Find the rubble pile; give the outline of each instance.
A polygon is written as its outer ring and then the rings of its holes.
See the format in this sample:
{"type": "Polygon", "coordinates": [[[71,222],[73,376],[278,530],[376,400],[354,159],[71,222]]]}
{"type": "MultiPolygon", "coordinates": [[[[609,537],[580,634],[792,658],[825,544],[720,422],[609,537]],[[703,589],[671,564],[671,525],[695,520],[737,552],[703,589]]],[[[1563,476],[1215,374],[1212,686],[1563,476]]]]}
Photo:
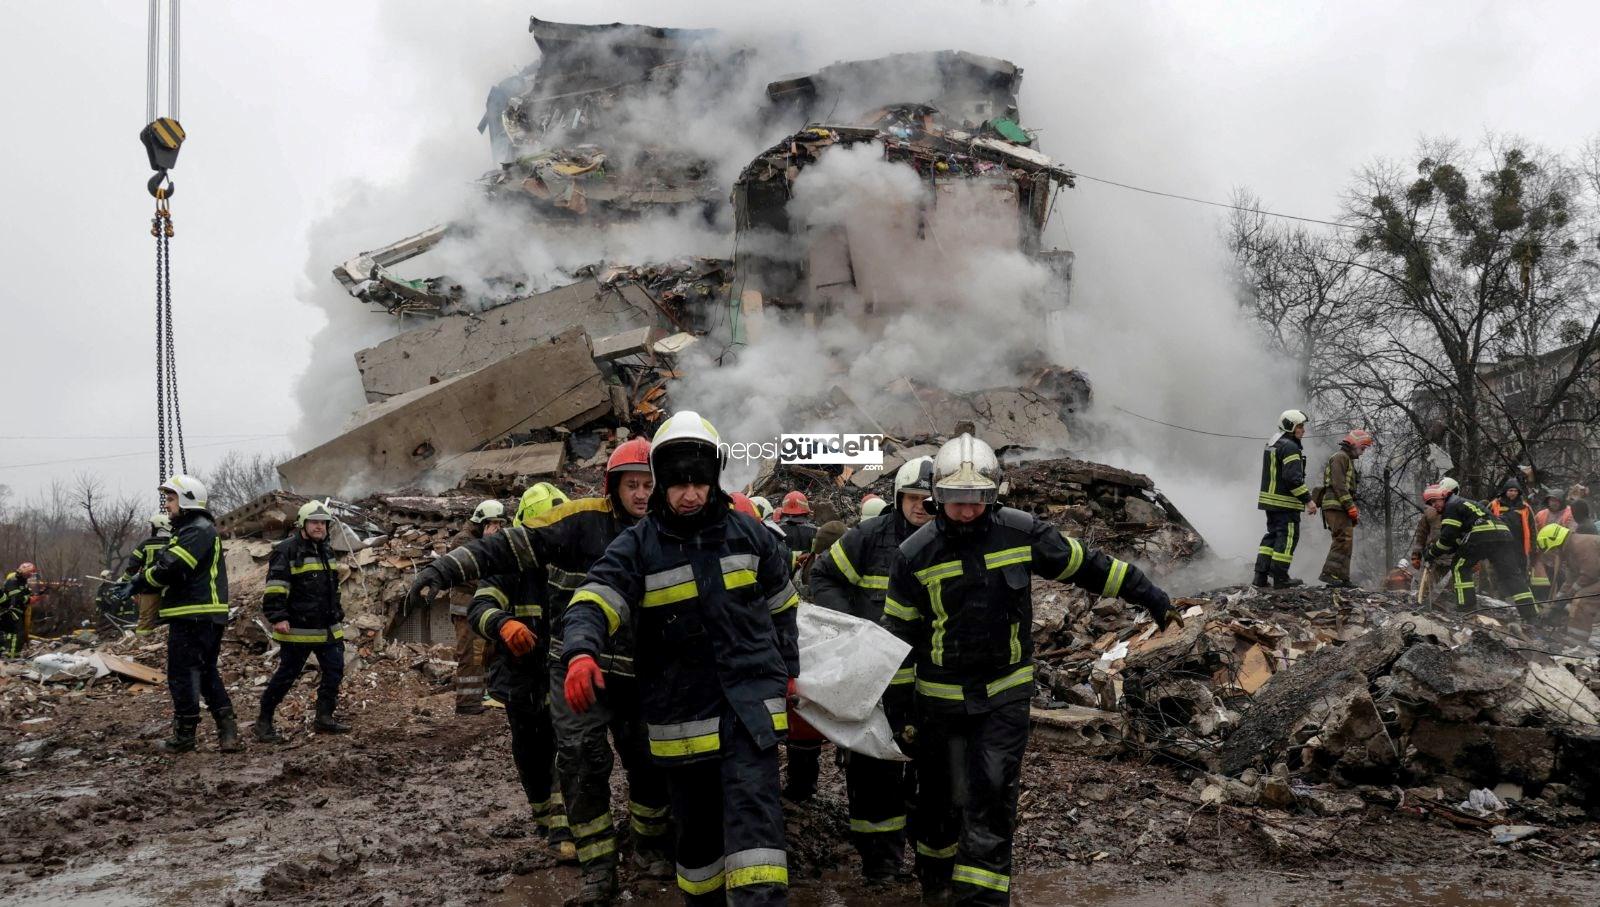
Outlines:
{"type": "Polygon", "coordinates": [[[1042,695],[1050,699],[1036,717],[1047,739],[1090,752],[1137,751],[1211,773],[1224,798],[1252,804],[1263,798],[1285,806],[1312,781],[1340,787],[1430,786],[1460,801],[1479,788],[1517,797],[1547,794],[1560,804],[1600,806],[1600,663],[1591,652],[1561,653],[1525,629],[1482,612],[1464,617],[1415,611],[1415,601],[1403,595],[1322,589],[1270,592],[1245,587],[1179,601],[1188,625],[1159,633],[1147,616],[1130,614],[1118,602],[1091,603],[1046,583],[1037,598],[1035,631],[1042,695]]]}

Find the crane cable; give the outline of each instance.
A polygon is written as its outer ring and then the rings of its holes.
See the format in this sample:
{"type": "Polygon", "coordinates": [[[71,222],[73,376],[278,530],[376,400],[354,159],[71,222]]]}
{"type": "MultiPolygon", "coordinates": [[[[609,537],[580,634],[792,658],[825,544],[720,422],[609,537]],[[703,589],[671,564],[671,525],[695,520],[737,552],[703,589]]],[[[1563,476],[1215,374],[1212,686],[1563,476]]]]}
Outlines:
{"type": "Polygon", "coordinates": [[[179,68],[180,0],[169,0],[167,20],[168,32],[167,115],[159,116],[161,37],[161,0],[149,0],[146,112],[147,124],[139,134],[154,174],[146,185],[156,204],[149,231],[155,240],[155,378],[157,429],[158,482],[164,482],[173,471],[188,473],[178,389],[171,292],[170,240],[175,235],[169,201],[176,190],[168,171],[174,167],[185,134],[177,118],[179,106],[179,68]]]}

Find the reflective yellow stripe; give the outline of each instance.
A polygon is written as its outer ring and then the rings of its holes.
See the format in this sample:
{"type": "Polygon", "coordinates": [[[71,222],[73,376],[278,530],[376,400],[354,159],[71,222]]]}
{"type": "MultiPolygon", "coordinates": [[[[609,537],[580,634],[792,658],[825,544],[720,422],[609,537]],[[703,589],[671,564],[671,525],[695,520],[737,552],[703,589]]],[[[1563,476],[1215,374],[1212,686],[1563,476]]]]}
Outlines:
{"type": "Polygon", "coordinates": [[[961,701],[965,698],[961,686],[953,684],[940,683],[917,678],[914,683],[917,692],[928,697],[953,701],[961,701]]]}
{"type": "Polygon", "coordinates": [[[263,592],[264,595],[275,594],[282,594],[287,595],[290,590],[289,586],[281,583],[272,582],[265,585],[263,592]]]}
{"type": "Polygon", "coordinates": [[[1015,664],[1021,660],[1021,648],[1019,630],[1020,626],[1020,622],[1013,622],[1010,627],[1010,663],[1015,664]]]}
{"type": "Polygon", "coordinates": [[[930,606],[933,612],[930,659],[933,664],[942,666],[944,662],[944,645],[948,615],[942,603],[942,580],[936,580],[928,588],[930,606]]]}
{"type": "Polygon", "coordinates": [[[1441,526],[1448,526],[1461,527],[1462,525],[1461,521],[1452,518],[1441,520],[1441,526]]]}
{"type": "Polygon", "coordinates": [[[887,590],[890,578],[886,575],[863,575],[859,584],[861,588],[876,590],[887,590]]]}
{"type": "Polygon", "coordinates": [[[984,558],[986,567],[990,569],[996,569],[1002,567],[1031,561],[1032,553],[1030,546],[1020,546],[986,554],[984,558]]]}
{"type": "Polygon", "coordinates": [[[295,565],[291,567],[291,575],[298,575],[303,573],[327,570],[330,566],[318,561],[295,565]]]}
{"type": "Polygon", "coordinates": [[[514,607],[514,612],[517,617],[542,617],[542,606],[535,604],[520,604],[514,607]]]}
{"type": "Polygon", "coordinates": [[[829,554],[835,565],[850,583],[854,585],[861,585],[861,578],[851,562],[842,546],[842,540],[836,542],[829,548],[829,554]]]}
{"type": "Polygon", "coordinates": [[[975,867],[958,864],[953,868],[952,881],[961,883],[965,883],[1001,892],[1009,892],[1009,876],[1002,875],[975,867]]]}
{"type": "Polygon", "coordinates": [[[696,583],[692,580],[663,588],[645,592],[642,604],[647,608],[669,604],[689,599],[697,595],[696,583]]]}
{"type": "Polygon", "coordinates": [[[746,569],[723,573],[724,589],[731,590],[747,586],[752,586],[756,584],[756,575],[754,571],[746,569]]]}
{"type": "Polygon", "coordinates": [[[915,577],[925,585],[944,579],[962,575],[963,569],[960,561],[949,561],[934,565],[916,572],[915,577]]]}
{"type": "Polygon", "coordinates": [[[1128,563],[1113,558],[1111,569],[1108,574],[1102,593],[1102,597],[1115,597],[1120,593],[1128,568],[1128,563]]]}
{"type": "Polygon", "coordinates": [[[1303,458],[1301,454],[1295,453],[1282,458],[1282,464],[1286,466],[1294,462],[1302,460],[1303,458]]]}
{"type": "Polygon", "coordinates": [[[166,549],[176,555],[192,569],[198,566],[197,558],[180,545],[173,544],[166,549]]]}
{"type": "Polygon", "coordinates": [[[655,821],[646,820],[635,817],[630,817],[630,827],[635,834],[652,837],[666,834],[669,830],[669,824],[665,820],[655,821]]]}
{"type": "Polygon", "coordinates": [[[1030,664],[1019,669],[997,680],[990,683],[986,686],[986,693],[990,697],[1023,684],[1031,682],[1034,676],[1034,667],[1030,664]]]}
{"type": "Polygon", "coordinates": [[[1291,490],[1291,494],[1296,498],[1296,503],[1299,503],[1298,499],[1303,496],[1309,495],[1310,488],[1304,484],[1291,490]]]}
{"type": "Polygon", "coordinates": [[[652,755],[664,757],[683,757],[718,751],[720,747],[720,734],[714,732],[706,735],[674,740],[650,740],[650,750],[652,755]]]}
{"type": "Polygon", "coordinates": [[[501,607],[510,607],[508,598],[503,591],[494,586],[482,586],[475,591],[474,596],[490,598],[497,602],[501,607]]]}
{"type": "Polygon", "coordinates": [[[480,635],[489,636],[488,624],[498,616],[506,613],[496,608],[490,608],[483,611],[480,615],[477,628],[480,635]]]}
{"type": "Polygon", "coordinates": [[[583,589],[574,594],[569,603],[569,608],[587,601],[595,603],[604,613],[607,623],[609,635],[614,635],[620,626],[621,621],[619,615],[612,605],[594,591],[583,589]]]}
{"type": "MultiPolygon", "coordinates": [[[[329,634],[326,630],[312,629],[300,629],[291,627],[290,631],[284,634],[274,630],[270,632],[270,637],[278,642],[299,643],[324,643],[329,641],[329,634]]],[[[334,627],[332,634],[332,640],[338,640],[346,638],[342,627],[334,627]]]]}
{"type": "Polygon", "coordinates": [[[878,822],[873,822],[861,819],[850,819],[850,831],[856,833],[870,834],[903,831],[907,824],[907,816],[902,815],[878,822]]]}
{"type": "Polygon", "coordinates": [[[179,617],[203,614],[227,613],[229,606],[225,603],[205,603],[161,608],[158,612],[159,617],[179,617]]]}
{"type": "Polygon", "coordinates": [[[677,876],[677,882],[679,889],[691,895],[704,895],[716,891],[724,885],[724,874],[720,861],[709,868],[698,870],[689,870],[679,866],[677,876]],[[685,872],[692,874],[705,873],[704,878],[696,878],[686,877],[685,872]]]}
{"type": "Polygon", "coordinates": [[[949,859],[954,858],[958,851],[958,845],[954,844],[941,848],[935,848],[919,841],[916,845],[916,851],[919,855],[936,859],[949,859]]]}
{"type": "Polygon", "coordinates": [[[655,808],[645,806],[634,801],[629,801],[629,812],[634,816],[645,819],[657,819],[666,817],[670,809],[670,805],[665,805],[655,808]]]}
{"type": "Polygon", "coordinates": [[[1056,581],[1065,581],[1074,575],[1082,565],[1085,555],[1083,545],[1076,539],[1062,535],[1070,550],[1070,556],[1066,568],[1056,577],[1056,581]]]}
{"type": "Polygon", "coordinates": [[[612,818],[608,810],[589,822],[570,826],[576,837],[589,837],[613,828],[612,818]]]}
{"type": "Polygon", "coordinates": [[[896,672],[891,681],[891,685],[901,685],[913,683],[915,679],[915,666],[901,668],[896,672]]]}
{"type": "Polygon", "coordinates": [[[726,874],[726,884],[729,889],[758,884],[772,884],[787,885],[787,856],[785,850],[768,848],[754,848],[733,853],[725,856],[726,874]]]}
{"type": "Polygon", "coordinates": [[[602,856],[616,852],[616,841],[615,837],[611,837],[578,849],[578,857],[581,862],[587,862],[602,856]]]}
{"type": "Polygon", "coordinates": [[[797,607],[799,600],[798,593],[791,593],[789,597],[782,603],[771,609],[770,613],[774,615],[781,613],[791,608],[797,607]]]}
{"type": "Polygon", "coordinates": [[[884,606],[885,615],[907,622],[916,621],[921,618],[921,613],[891,598],[886,598],[884,606]]]}

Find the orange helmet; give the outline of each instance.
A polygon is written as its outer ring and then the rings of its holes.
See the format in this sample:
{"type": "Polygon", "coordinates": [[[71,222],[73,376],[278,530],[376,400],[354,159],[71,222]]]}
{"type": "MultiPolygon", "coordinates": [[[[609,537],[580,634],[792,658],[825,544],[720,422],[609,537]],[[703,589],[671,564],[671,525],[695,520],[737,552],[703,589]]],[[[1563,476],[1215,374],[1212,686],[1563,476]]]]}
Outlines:
{"type": "Polygon", "coordinates": [[[760,517],[758,512],[752,500],[746,495],[740,492],[733,492],[729,494],[732,501],[734,510],[759,521],[760,517]]]}
{"type": "Polygon", "coordinates": [[[796,490],[787,493],[782,500],[779,512],[785,515],[805,515],[811,513],[807,497],[800,491],[796,490]]]}
{"type": "Polygon", "coordinates": [[[1435,484],[1426,487],[1421,495],[1424,503],[1430,506],[1435,506],[1443,502],[1448,498],[1449,494],[1441,485],[1435,484]]]}
{"type": "Polygon", "coordinates": [[[1343,443],[1355,449],[1364,450],[1370,447],[1374,444],[1374,439],[1370,432],[1363,429],[1352,429],[1343,439],[1343,443]]]}
{"type": "Polygon", "coordinates": [[[616,447],[608,459],[606,467],[605,484],[608,493],[620,480],[620,474],[628,472],[650,472],[650,453],[651,445],[649,440],[641,437],[626,441],[616,447]]]}
{"type": "Polygon", "coordinates": [[[21,576],[26,577],[33,577],[37,572],[37,566],[31,562],[22,562],[17,569],[17,573],[21,576]]]}

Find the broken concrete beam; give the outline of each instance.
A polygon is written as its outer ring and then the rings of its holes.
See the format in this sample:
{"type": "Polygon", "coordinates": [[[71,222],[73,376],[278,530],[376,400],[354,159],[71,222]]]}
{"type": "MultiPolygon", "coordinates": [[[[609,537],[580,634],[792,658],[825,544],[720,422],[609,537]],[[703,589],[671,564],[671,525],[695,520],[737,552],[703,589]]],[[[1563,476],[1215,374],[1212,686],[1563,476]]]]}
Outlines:
{"type": "Polygon", "coordinates": [[[437,245],[449,231],[448,225],[437,225],[420,233],[407,237],[375,250],[364,252],[334,268],[333,274],[346,289],[355,295],[359,284],[376,276],[380,270],[405,261],[422,254],[437,245]]]}
{"type": "Polygon", "coordinates": [[[1425,718],[1418,721],[1408,736],[1408,764],[1419,775],[1452,775],[1477,785],[1491,786],[1507,781],[1529,786],[1541,785],[1552,778],[1558,747],[1550,730],[1537,728],[1519,728],[1457,723],[1425,718]]]}
{"type": "Polygon", "coordinates": [[[1553,662],[1546,655],[1534,654],[1530,660],[1520,682],[1505,699],[1490,709],[1487,717],[1496,724],[1518,726],[1534,724],[1571,728],[1581,733],[1600,733],[1600,699],[1566,668],[1553,662]]]}
{"type": "Polygon", "coordinates": [[[657,314],[652,307],[634,304],[622,293],[601,287],[591,278],[479,313],[443,317],[355,354],[368,402],[378,402],[483,367],[573,326],[587,330],[591,336],[607,336],[656,323],[657,314]]]}
{"type": "Polygon", "coordinates": [[[1274,676],[1256,693],[1238,728],[1220,747],[1218,759],[1219,771],[1232,776],[1257,763],[1271,765],[1299,730],[1326,717],[1331,703],[1365,694],[1369,679],[1393,663],[1404,649],[1405,637],[1399,626],[1384,626],[1342,646],[1327,646],[1307,655],[1274,676]]]}
{"type": "Polygon", "coordinates": [[[610,411],[610,396],[592,356],[586,333],[574,328],[545,343],[533,346],[472,372],[442,382],[376,408],[382,411],[362,425],[277,467],[287,487],[357,497],[367,488],[402,488],[455,459],[509,433],[556,426],[579,427],[610,411]]]}
{"type": "Polygon", "coordinates": [[[1395,693],[1405,701],[1420,704],[1412,708],[1452,721],[1472,721],[1485,711],[1515,696],[1528,669],[1527,662],[1495,637],[1485,633],[1476,633],[1467,644],[1450,649],[1427,643],[1415,644],[1396,661],[1393,672],[1395,693]]]}
{"type": "Polygon", "coordinates": [[[473,452],[461,455],[440,471],[447,468],[460,470],[464,481],[491,485],[508,483],[520,477],[545,477],[558,475],[564,465],[566,444],[555,442],[473,452]]]}
{"type": "Polygon", "coordinates": [[[1033,738],[1047,746],[1088,755],[1113,755],[1123,750],[1126,733],[1126,719],[1120,714],[1079,706],[1069,706],[1055,709],[1030,708],[1033,738]]]}
{"type": "Polygon", "coordinates": [[[654,327],[647,326],[620,333],[596,338],[593,343],[594,360],[603,362],[634,355],[648,356],[652,352],[653,344],[664,336],[664,332],[654,327]]]}

